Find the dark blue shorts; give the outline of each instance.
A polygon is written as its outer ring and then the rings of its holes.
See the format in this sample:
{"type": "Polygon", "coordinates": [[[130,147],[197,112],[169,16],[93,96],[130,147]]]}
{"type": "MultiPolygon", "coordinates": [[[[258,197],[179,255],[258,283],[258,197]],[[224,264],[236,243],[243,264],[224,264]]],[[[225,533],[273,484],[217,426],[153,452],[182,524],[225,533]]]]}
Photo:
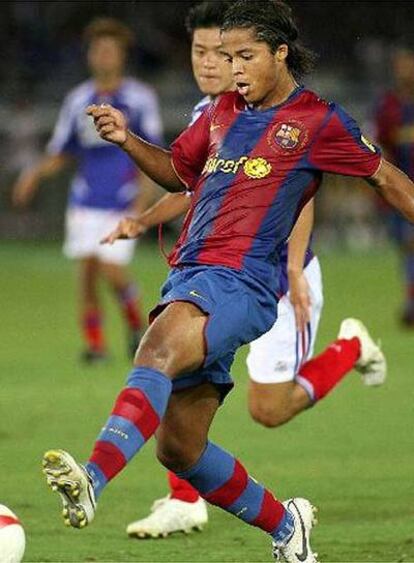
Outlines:
{"type": "Polygon", "coordinates": [[[208,315],[205,331],[206,354],[204,365],[196,371],[181,376],[173,381],[173,390],[178,390],[208,382],[218,385],[223,399],[233,386],[230,370],[236,350],[242,345],[250,342],[269,330],[276,320],[277,310],[276,288],[272,282],[267,288],[247,273],[229,268],[216,266],[196,266],[172,269],[161,291],[161,300],[150,316],[154,318],[168,304],[177,301],[191,302],[208,315]]]}

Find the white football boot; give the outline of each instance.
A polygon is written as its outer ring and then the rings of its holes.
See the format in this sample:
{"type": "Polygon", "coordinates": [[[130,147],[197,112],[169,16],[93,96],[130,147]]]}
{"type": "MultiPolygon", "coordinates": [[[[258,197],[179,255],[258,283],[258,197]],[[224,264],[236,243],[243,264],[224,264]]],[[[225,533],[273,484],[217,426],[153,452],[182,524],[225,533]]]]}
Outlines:
{"type": "Polygon", "coordinates": [[[139,539],[154,538],[154,539],[167,537],[169,535],[178,532],[182,532],[188,534],[195,530],[201,531],[208,521],[208,516],[206,502],[200,497],[196,502],[192,503],[186,502],[168,497],[165,497],[154,502],[149,517],[130,523],[127,528],[127,534],[131,537],[139,539]]]}
{"type": "Polygon", "coordinates": [[[96,509],[96,504],[94,492],[91,479],[85,469],[80,465],[66,452],[62,450],[50,450],[44,454],[43,461],[43,471],[46,476],[48,485],[56,492],[60,495],[63,506],[63,517],[66,525],[76,528],[82,528],[86,526],[93,520],[96,509]]]}
{"type": "Polygon", "coordinates": [[[317,563],[317,554],[312,552],[310,544],[310,535],[312,528],[317,522],[315,515],[317,510],[308,500],[301,498],[293,498],[283,502],[284,507],[294,516],[294,531],[290,539],[284,544],[273,542],[273,555],[276,561],[283,561],[287,563],[317,563]]]}
{"type": "Polygon", "coordinates": [[[359,339],[361,347],[361,354],[355,366],[355,368],[361,375],[364,384],[368,386],[378,386],[383,384],[386,378],[387,372],[387,366],[385,357],[378,344],[374,342],[365,326],[359,319],[349,318],[342,321],[338,335],[338,339],[351,339],[355,337],[359,339]]]}

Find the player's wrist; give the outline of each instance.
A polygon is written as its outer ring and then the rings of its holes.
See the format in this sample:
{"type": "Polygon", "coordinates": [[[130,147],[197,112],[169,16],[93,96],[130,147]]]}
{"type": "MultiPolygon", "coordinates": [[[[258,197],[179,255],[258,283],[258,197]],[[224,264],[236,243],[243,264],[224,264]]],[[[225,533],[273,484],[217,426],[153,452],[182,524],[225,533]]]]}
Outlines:
{"type": "Polygon", "coordinates": [[[132,132],[128,129],[127,128],[125,136],[125,140],[121,143],[120,142],[119,147],[125,151],[125,152],[129,152],[131,147],[131,145],[133,142],[133,136],[132,132]]]}
{"type": "Polygon", "coordinates": [[[142,234],[146,233],[150,226],[146,223],[142,216],[142,214],[138,213],[134,215],[134,212],[130,217],[134,222],[135,228],[140,232],[138,233],[142,234]]]}

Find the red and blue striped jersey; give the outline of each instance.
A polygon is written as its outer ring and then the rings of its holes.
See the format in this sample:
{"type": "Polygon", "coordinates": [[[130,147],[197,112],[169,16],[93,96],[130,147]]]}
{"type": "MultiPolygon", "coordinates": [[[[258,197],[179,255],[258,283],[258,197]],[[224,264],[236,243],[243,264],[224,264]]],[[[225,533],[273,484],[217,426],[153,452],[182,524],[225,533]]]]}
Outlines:
{"type": "Polygon", "coordinates": [[[247,271],[269,283],[269,276],[275,275],[281,251],[302,208],[315,193],[320,184],[323,171],[353,176],[370,177],[379,169],[380,151],[363,137],[356,122],[338,106],[320,99],[316,94],[301,87],[294,91],[284,104],[261,111],[249,108],[238,93],[231,92],[217,98],[199,118],[176,139],[172,146],[172,161],[176,172],[188,189],[194,191],[190,210],[186,217],[181,235],[170,256],[170,266],[205,264],[225,266],[247,271]]]}
{"type": "Polygon", "coordinates": [[[383,96],[378,105],[375,118],[377,131],[377,139],[380,144],[387,153],[387,155],[394,164],[402,170],[414,181],[414,100],[403,100],[397,93],[389,92],[383,96]]]}

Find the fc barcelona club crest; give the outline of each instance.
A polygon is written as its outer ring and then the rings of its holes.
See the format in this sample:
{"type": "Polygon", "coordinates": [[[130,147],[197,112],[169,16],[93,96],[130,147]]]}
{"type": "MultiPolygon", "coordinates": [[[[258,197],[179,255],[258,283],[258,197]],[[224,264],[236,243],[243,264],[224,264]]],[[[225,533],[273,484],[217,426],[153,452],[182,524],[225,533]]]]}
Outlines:
{"type": "Polygon", "coordinates": [[[295,151],[304,145],[308,136],[307,131],[301,123],[295,120],[288,120],[290,121],[276,123],[272,128],[268,136],[268,142],[273,148],[285,151],[295,151]]]}
{"type": "Polygon", "coordinates": [[[275,134],[275,140],[278,145],[283,148],[291,150],[295,148],[298,145],[301,132],[299,128],[289,124],[282,124],[279,129],[275,134]]]}

